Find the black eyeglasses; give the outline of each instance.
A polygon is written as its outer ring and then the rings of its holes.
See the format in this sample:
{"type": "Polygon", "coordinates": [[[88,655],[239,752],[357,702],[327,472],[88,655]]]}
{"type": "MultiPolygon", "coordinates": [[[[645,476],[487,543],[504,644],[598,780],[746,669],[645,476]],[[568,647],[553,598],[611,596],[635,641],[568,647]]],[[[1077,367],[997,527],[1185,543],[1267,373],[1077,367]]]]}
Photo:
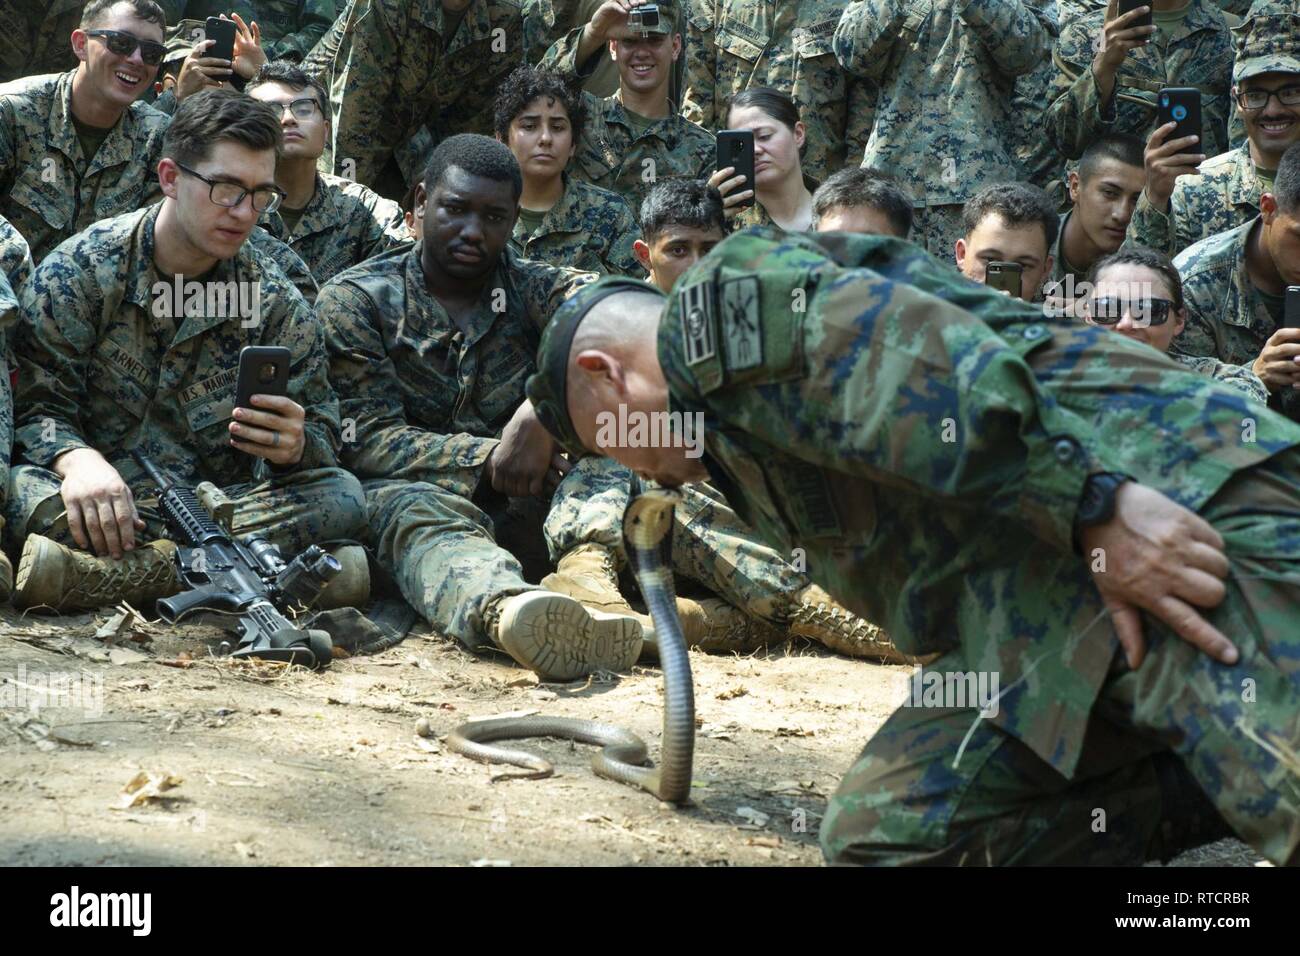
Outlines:
{"type": "Polygon", "coordinates": [[[155,66],[161,62],[166,50],[165,46],[156,42],[142,39],[128,33],[111,30],[87,30],[87,36],[103,39],[111,53],[121,56],[129,56],[138,48],[141,54],[141,59],[146,65],[155,66]]]}
{"type": "Polygon", "coordinates": [[[1276,97],[1281,105],[1294,106],[1300,105],[1300,85],[1290,85],[1274,91],[1260,90],[1239,91],[1237,95],[1237,104],[1241,109],[1253,111],[1264,109],[1271,98],[1276,97]]]}
{"type": "Polygon", "coordinates": [[[286,108],[291,112],[295,119],[305,120],[315,116],[319,109],[319,104],[314,97],[303,97],[283,104],[275,103],[270,104],[282,113],[286,108]]]}
{"type": "Polygon", "coordinates": [[[1137,327],[1156,326],[1166,323],[1175,304],[1171,300],[1155,298],[1136,300],[1114,297],[1099,297],[1091,300],[1088,309],[1089,317],[1098,325],[1116,325],[1126,314],[1133,317],[1134,323],[1137,327]]]}
{"type": "Polygon", "coordinates": [[[276,211],[285,197],[285,193],[276,187],[262,187],[255,190],[249,190],[236,183],[212,180],[182,164],[176,163],[180,170],[209,185],[210,199],[216,205],[233,209],[241,204],[245,196],[251,193],[253,209],[259,213],[276,211]]]}

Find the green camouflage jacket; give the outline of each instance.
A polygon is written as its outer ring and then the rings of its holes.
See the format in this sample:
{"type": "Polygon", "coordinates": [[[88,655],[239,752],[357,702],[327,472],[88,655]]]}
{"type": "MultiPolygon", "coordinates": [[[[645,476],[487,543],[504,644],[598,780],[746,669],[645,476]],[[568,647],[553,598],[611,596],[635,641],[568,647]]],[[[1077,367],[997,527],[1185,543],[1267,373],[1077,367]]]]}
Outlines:
{"type": "Polygon", "coordinates": [[[984,185],[1017,176],[1015,118],[1009,114],[1017,76],[1030,73],[1048,54],[1054,21],[1036,0],[857,0],[848,4],[834,34],[834,53],[846,72],[879,85],[880,99],[862,165],[891,173],[919,206],[962,204],[984,185]]]}
{"type": "MultiPolygon", "coordinates": [[[[346,60],[335,80],[342,83],[342,98],[334,138],[334,172],[373,187],[395,150],[427,125],[438,139],[459,132],[491,133],[492,107],[499,82],[522,63],[522,19],[518,0],[477,0],[468,7],[463,18],[448,36],[441,0],[372,0],[369,10],[356,18],[351,37],[342,42],[346,60]]],[[[402,169],[409,186],[413,170],[402,169]]]]}
{"type": "MultiPolygon", "coordinates": [[[[34,268],[34,263],[25,239],[9,221],[0,216],[0,271],[8,278],[12,292],[16,295],[28,281],[34,268]]],[[[0,330],[6,327],[0,323],[0,330]]]]}
{"type": "Polygon", "coordinates": [[[0,22],[5,26],[0,32],[0,83],[6,83],[23,77],[63,72],[74,69],[78,62],[72,50],[71,35],[79,26],[85,4],[84,0],[0,0],[0,22]]]}
{"type": "Polygon", "coordinates": [[[1130,51],[1116,78],[1116,92],[1103,109],[1090,68],[1105,18],[1105,9],[1088,14],[1063,28],[1053,54],[1056,70],[1050,96],[1052,103],[1046,115],[1046,132],[1061,152],[1077,160],[1089,143],[1105,132],[1127,133],[1145,141],[1155,127],[1158,90],[1166,86],[1195,87],[1202,91],[1204,154],[1214,156],[1228,148],[1228,119],[1232,106],[1230,91],[1235,50],[1232,35],[1222,13],[1206,0],[1192,0],[1187,16],[1170,38],[1163,54],[1155,42],[1130,51]]]}
{"type": "Polygon", "coordinates": [[[681,278],[661,319],[658,351],[675,412],[702,414],[707,456],[715,485],[764,541],[785,554],[800,548],[809,576],[852,610],[881,625],[907,654],[955,650],[966,669],[1000,673],[1001,698],[995,722],[1068,777],[1077,763],[1093,704],[1118,644],[1084,559],[1073,547],[1073,522],[1087,476],[1108,470],[1127,474],[1194,510],[1204,505],[1232,474],[1300,442],[1300,428],[1235,392],[1187,370],[1149,347],[1095,327],[1044,320],[1040,309],[968,281],[916,247],[892,238],[835,233],[780,236],[772,230],[752,230],[731,236],[681,278]],[[1251,441],[1244,439],[1240,420],[1248,415],[1258,422],[1251,441]]]}
{"type": "Polygon", "coordinates": [[[0,211],[25,236],[37,263],[57,244],[97,221],[141,208],[162,197],[156,170],[169,117],[138,101],[130,106],[90,160],[85,160],[71,116],[71,91],[73,72],[33,77],[0,86],[0,211]]]}
{"type": "Polygon", "coordinates": [[[275,264],[245,245],[233,259],[221,262],[203,284],[203,300],[186,289],[177,304],[173,277],[160,276],[153,262],[153,229],[161,204],[97,223],[53,250],[38,267],[22,294],[22,316],[13,336],[18,367],[16,449],[27,462],[47,468],[65,451],[88,446],[99,450],[131,485],[142,474],[129,453],[137,446],[183,481],[211,480],[219,486],[269,478],[270,464],[230,447],[227,427],[232,410],[239,352],[246,345],[280,345],[291,349],[292,363],[288,394],[306,410],[306,443],[299,469],[335,466],[339,429],[337,401],[328,381],[323,332],[305,301],[275,264]]]}
{"type": "Polygon", "coordinates": [[[596,276],[517,258],[509,249],[464,333],[427,289],[421,262],[421,244],[392,250],[340,274],[322,289],[315,308],[325,331],[330,357],[330,378],[342,397],[341,411],[344,427],[343,464],[362,479],[389,478],[433,482],[467,498],[474,493],[483,466],[505,425],[523,401],[526,377],[533,372],[541,330],[561,301],[596,276]]]}
{"type": "Polygon", "coordinates": [[[288,245],[306,264],[317,284],[322,285],[338,273],[406,240],[403,216],[398,204],[382,197],[360,184],[327,174],[318,174],[314,193],[293,231],[289,232],[281,215],[276,212],[263,217],[261,224],[270,234],[288,245]]]}
{"type": "MultiPolygon", "coordinates": [[[[1246,249],[1252,230],[1260,221],[1256,218],[1237,227],[1203,239],[1181,252],[1174,261],[1182,278],[1188,317],[1183,331],[1171,344],[1171,354],[1192,368],[1222,377],[1232,374],[1229,369],[1237,369],[1237,376],[1256,378],[1251,368],[1268,339],[1281,326],[1257,293],[1246,268],[1246,249]],[[1226,365],[1228,369],[1218,370],[1220,364],[1226,365]]],[[[1293,418],[1300,418],[1300,402],[1292,391],[1270,401],[1293,418]]]]}
{"type": "Polygon", "coordinates": [[[798,106],[806,129],[807,151],[803,161],[805,171],[822,180],[847,164],[859,164],[873,125],[877,90],[873,84],[844,73],[836,60],[831,42],[845,5],[837,0],[807,0],[796,4],[774,0],[690,0],[688,16],[686,94],[682,109],[686,118],[713,132],[725,127],[730,97],[750,87],[770,86],[790,94],[798,106]]]}
{"type": "MultiPolygon", "coordinates": [[[[636,211],[657,179],[674,177],[705,178],[713,171],[716,161],[716,139],[711,132],[674,112],[637,135],[629,122],[619,93],[602,99],[583,92],[587,116],[574,159],[567,168],[571,177],[619,193],[636,211]]],[[[556,42],[548,51],[542,65],[575,81],[585,76],[576,60],[581,28],[577,28],[556,42]]]]}
{"type": "Polygon", "coordinates": [[[622,274],[639,278],[646,274],[633,253],[633,244],[640,236],[639,226],[632,210],[620,195],[565,176],[564,194],[546,214],[537,232],[525,239],[522,219],[517,221],[511,247],[522,257],[553,265],[606,274],[622,274]]]}
{"type": "Polygon", "coordinates": [[[1259,214],[1259,202],[1263,189],[1250,156],[1248,145],[1213,157],[1202,163],[1200,174],[1176,178],[1167,212],[1158,210],[1148,201],[1145,191],[1140,198],[1127,232],[1127,241],[1163,251],[1172,257],[1200,240],[1234,228],[1259,214]]]}

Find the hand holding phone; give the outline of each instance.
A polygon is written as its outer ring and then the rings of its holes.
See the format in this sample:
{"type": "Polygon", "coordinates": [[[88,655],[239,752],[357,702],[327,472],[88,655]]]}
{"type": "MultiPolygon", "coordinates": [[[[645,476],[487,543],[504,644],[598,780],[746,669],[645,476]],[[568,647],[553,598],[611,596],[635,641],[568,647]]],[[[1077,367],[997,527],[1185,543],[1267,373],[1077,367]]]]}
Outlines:
{"type": "MultiPolygon", "coordinates": [[[[744,182],[736,189],[743,190],[755,191],[754,176],[754,133],[750,130],[721,130],[716,137],[717,160],[715,169],[720,170],[730,167],[735,170],[727,179],[744,176],[744,182]]],[[[754,194],[744,199],[728,203],[728,209],[741,209],[753,206],[755,201],[754,194]]],[[[728,196],[724,192],[724,200],[728,196]]]]}
{"type": "Polygon", "coordinates": [[[1195,136],[1199,139],[1202,135],[1202,115],[1201,92],[1194,88],[1176,88],[1166,87],[1159,91],[1157,101],[1157,127],[1173,122],[1177,125],[1172,134],[1166,138],[1166,142],[1181,138],[1195,136]]]}

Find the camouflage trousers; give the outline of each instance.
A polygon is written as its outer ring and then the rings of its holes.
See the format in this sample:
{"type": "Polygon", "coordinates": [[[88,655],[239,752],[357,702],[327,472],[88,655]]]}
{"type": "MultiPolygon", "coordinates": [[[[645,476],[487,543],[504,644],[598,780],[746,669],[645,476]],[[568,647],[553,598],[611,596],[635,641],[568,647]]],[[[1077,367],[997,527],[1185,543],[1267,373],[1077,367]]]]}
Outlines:
{"type": "Polygon", "coordinates": [[[910,241],[921,246],[941,261],[955,264],[955,241],[964,236],[962,221],[963,205],[954,204],[913,208],[914,218],[910,241]]]}
{"type": "MultiPolygon", "coordinates": [[[[429,483],[379,480],[364,482],[372,545],[381,566],[394,578],[404,598],[435,628],[474,649],[490,642],[484,614],[492,601],[533,589],[561,555],[581,543],[601,544],[614,551],[617,560],[626,563],[621,527],[632,475],[604,458],[584,458],[562,481],[550,501],[509,498],[482,489],[470,500],[429,483]]],[[[675,570],[751,613],[775,621],[789,620],[795,593],[808,582],[770,549],[760,546],[724,502],[697,491],[675,515],[673,550],[675,570]]]]}
{"type": "MultiPolygon", "coordinates": [[[[846,775],[831,802],[821,830],[822,851],[830,862],[888,864],[1139,863],[1227,833],[1225,825],[1274,863],[1300,863],[1300,635],[1294,625],[1300,600],[1300,455],[1294,448],[1230,479],[1201,512],[1224,538],[1231,565],[1226,600],[1207,617],[1236,644],[1241,656],[1233,667],[1217,663],[1149,616],[1143,617],[1148,656],[1135,672],[1117,659],[1094,704],[1081,759],[1071,779],[1063,777],[1014,738],[968,709],[902,707],[887,720],[846,775]]],[[[961,649],[930,665],[934,671],[960,665],[961,649]]]]}
{"type": "MultiPolygon", "coordinates": [[[[222,489],[234,504],[232,532],[238,536],[260,535],[278,546],[287,559],[310,545],[349,540],[360,540],[366,529],[366,510],[360,482],[350,473],[340,468],[319,468],[277,476],[273,482],[243,483],[222,489]]],[[[5,509],[6,550],[16,559],[28,534],[39,534],[74,548],[60,491],[62,480],[55,472],[29,464],[13,467],[5,509]]],[[[144,542],[169,537],[155,498],[136,499],[137,510],[147,527],[136,539],[144,542]]]]}

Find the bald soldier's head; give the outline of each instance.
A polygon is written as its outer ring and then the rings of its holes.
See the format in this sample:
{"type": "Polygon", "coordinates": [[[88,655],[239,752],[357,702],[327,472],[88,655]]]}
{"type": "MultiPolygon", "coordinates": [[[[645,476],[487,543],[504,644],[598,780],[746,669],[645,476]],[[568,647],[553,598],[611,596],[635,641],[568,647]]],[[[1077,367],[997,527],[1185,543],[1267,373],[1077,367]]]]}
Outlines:
{"type": "Polygon", "coordinates": [[[643,476],[670,487],[708,478],[702,462],[702,435],[681,427],[680,416],[669,416],[669,390],[657,356],[658,327],[665,299],[652,285],[622,278],[586,287],[558,309],[544,336],[539,354],[538,373],[528,381],[528,394],[543,424],[566,448],[608,456],[643,476]]]}

